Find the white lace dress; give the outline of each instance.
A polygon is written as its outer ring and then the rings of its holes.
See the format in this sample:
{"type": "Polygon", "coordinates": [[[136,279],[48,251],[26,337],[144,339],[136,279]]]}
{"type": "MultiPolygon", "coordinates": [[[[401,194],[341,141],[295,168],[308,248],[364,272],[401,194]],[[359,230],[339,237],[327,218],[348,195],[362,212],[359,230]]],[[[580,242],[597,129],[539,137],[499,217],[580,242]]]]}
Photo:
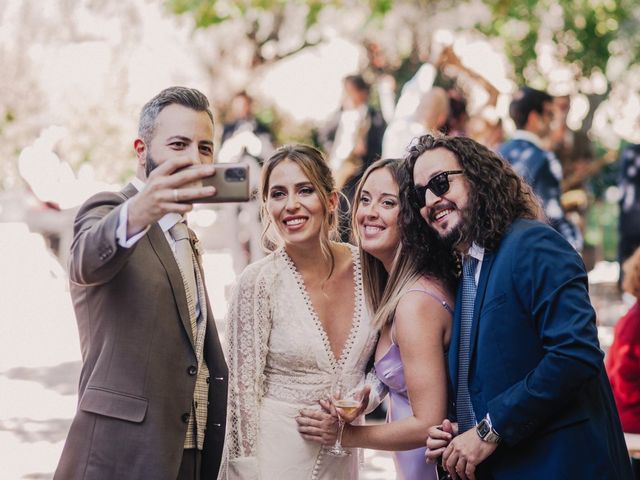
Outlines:
{"type": "Polygon", "coordinates": [[[227,326],[229,377],[229,395],[226,446],[219,479],[301,480],[308,479],[358,479],[358,454],[340,458],[328,455],[319,444],[305,440],[300,436],[295,419],[300,409],[316,405],[319,399],[328,397],[332,378],[340,371],[363,372],[377,340],[364,302],[359,253],[356,248],[350,246],[353,259],[355,305],[351,331],[340,358],[335,359],[327,336],[314,310],[303,281],[294,264],[283,248],[246,268],[242,274],[230,305],[227,326]]]}

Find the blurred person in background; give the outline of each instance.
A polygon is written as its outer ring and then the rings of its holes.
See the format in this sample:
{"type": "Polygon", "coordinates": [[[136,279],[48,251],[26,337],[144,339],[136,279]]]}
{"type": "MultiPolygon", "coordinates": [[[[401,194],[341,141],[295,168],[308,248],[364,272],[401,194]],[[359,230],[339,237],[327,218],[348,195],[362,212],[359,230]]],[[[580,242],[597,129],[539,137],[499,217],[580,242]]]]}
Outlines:
{"type": "Polygon", "coordinates": [[[624,263],[623,268],[625,273],[623,285],[624,291],[633,297],[635,302],[626,314],[616,323],[614,340],[607,355],[607,371],[624,431],[631,433],[640,433],[640,247],[624,263]]]}
{"type": "MultiPolygon", "coordinates": [[[[356,239],[363,259],[363,275],[366,300],[374,314],[373,327],[381,331],[375,354],[374,375],[390,394],[387,423],[383,425],[347,425],[342,440],[345,446],[394,451],[397,480],[435,479],[435,467],[425,463],[425,445],[427,428],[445,416],[447,401],[446,354],[451,333],[452,293],[455,280],[455,259],[437,247],[420,217],[415,215],[406,203],[413,200],[402,161],[395,159],[383,159],[372,164],[363,176],[356,190],[356,201],[352,215],[356,239]],[[417,247],[410,256],[401,244],[401,225],[409,243],[417,247]],[[426,243],[434,248],[423,248],[426,243]]],[[[305,409],[298,421],[300,430],[306,438],[329,445],[335,440],[335,430],[330,429],[331,422],[324,421],[332,406],[322,401],[326,413],[305,409]]]]}
{"type": "Polygon", "coordinates": [[[360,75],[349,75],[343,81],[344,93],[341,107],[319,133],[320,144],[327,153],[330,166],[334,174],[338,188],[344,189],[348,199],[352,198],[355,185],[365,170],[372,162],[380,157],[382,146],[382,139],[386,127],[386,123],[380,111],[369,104],[370,86],[360,75]]]}
{"type": "Polygon", "coordinates": [[[144,106],[140,115],[138,137],[133,144],[138,158],[136,177],[122,191],[100,193],[87,200],[76,215],[69,267],[70,290],[77,319],[83,363],[79,388],[79,401],[54,479],[84,479],[107,480],[122,479],[196,480],[215,477],[219,468],[225,430],[227,370],[207,294],[195,236],[183,218],[193,207],[188,201],[216,194],[214,187],[193,186],[193,182],[215,173],[213,162],[213,118],[206,96],[194,89],[173,86],[159,93],[144,106]]]}
{"type": "Polygon", "coordinates": [[[220,160],[227,162],[238,161],[247,154],[255,159],[260,165],[270,156],[274,149],[273,144],[274,139],[270,128],[256,117],[253,111],[253,99],[244,91],[235,95],[230,104],[229,116],[223,127],[221,142],[220,160]]]}
{"type": "Polygon", "coordinates": [[[504,133],[502,125],[502,120],[494,113],[493,109],[487,108],[476,114],[472,115],[467,123],[467,134],[469,137],[493,151],[497,151],[504,141],[504,133]]]}
{"type": "Polygon", "coordinates": [[[298,480],[303,479],[334,480],[358,479],[359,455],[332,457],[318,444],[304,439],[298,432],[295,418],[301,409],[317,405],[319,400],[329,396],[333,380],[343,372],[363,374],[377,339],[364,298],[360,255],[357,247],[337,242],[338,192],[330,169],[320,151],[307,145],[288,145],[280,148],[265,162],[261,179],[261,194],[265,247],[272,251],[268,256],[248,266],[240,276],[228,310],[227,326],[229,373],[229,417],[225,459],[218,479],[298,480]]]}
{"type": "Polygon", "coordinates": [[[393,119],[395,107],[396,95],[396,81],[393,75],[395,68],[389,64],[387,55],[383,47],[376,40],[367,40],[365,46],[369,62],[366,68],[365,78],[373,78],[371,83],[373,93],[376,97],[382,114],[384,119],[387,124],[393,119]]]}
{"type": "Polygon", "coordinates": [[[583,188],[586,180],[595,173],[592,169],[595,156],[593,145],[586,133],[580,130],[574,130],[569,127],[567,121],[571,107],[571,97],[567,95],[553,97],[554,117],[547,140],[549,147],[554,153],[562,165],[564,176],[562,186],[563,191],[579,188],[583,188]]]}
{"type": "MultiPolygon", "coordinates": [[[[623,149],[619,157],[619,178],[618,183],[620,190],[620,199],[618,259],[621,266],[640,245],[640,144],[630,144],[623,149]]],[[[624,270],[620,270],[619,284],[622,285],[624,270]]]]}
{"type": "Polygon", "coordinates": [[[259,120],[254,113],[254,105],[252,97],[243,91],[234,96],[230,104],[227,120],[223,127],[220,150],[216,159],[222,163],[238,162],[248,164],[250,171],[249,177],[251,192],[251,201],[242,203],[232,203],[217,207],[223,209],[227,216],[227,221],[230,228],[227,247],[232,253],[235,272],[239,273],[250,263],[261,258],[264,254],[260,244],[261,228],[259,216],[259,206],[256,196],[262,163],[274,152],[274,138],[269,126],[259,120]]]}
{"type": "MultiPolygon", "coordinates": [[[[640,434],[640,248],[638,248],[624,264],[623,268],[625,273],[623,283],[623,290],[633,297],[635,302],[625,315],[619,319],[615,327],[614,340],[608,352],[606,366],[623,429],[626,433],[640,434]]],[[[640,461],[633,460],[635,479],[640,478],[640,461]]]]}
{"type": "MultiPolygon", "coordinates": [[[[341,108],[318,133],[318,141],[328,155],[329,163],[338,187],[344,195],[340,200],[340,211],[349,211],[349,205],[353,198],[355,186],[363,173],[372,162],[380,158],[383,135],[387,126],[380,110],[369,105],[370,91],[370,85],[359,75],[349,75],[343,81],[343,98],[341,108]]],[[[351,236],[351,227],[348,216],[341,216],[339,230],[342,241],[348,242],[351,236]]]]}
{"type": "Polygon", "coordinates": [[[450,112],[449,99],[447,91],[440,87],[433,87],[424,93],[416,104],[412,113],[406,116],[396,116],[385,132],[382,147],[382,154],[384,158],[399,158],[405,155],[413,139],[430,132],[439,132],[445,127],[450,112]]]}
{"type": "Polygon", "coordinates": [[[447,91],[449,98],[449,114],[445,125],[442,130],[448,135],[454,136],[465,135],[467,134],[467,127],[469,119],[469,115],[467,111],[467,101],[462,91],[456,88],[452,88],[447,91]]]}
{"type": "Polygon", "coordinates": [[[566,218],[560,199],[563,174],[561,164],[553,152],[544,149],[543,140],[549,135],[554,117],[553,97],[545,92],[523,86],[514,96],[509,109],[509,113],[517,128],[509,140],[498,149],[498,153],[512,165],[514,169],[531,187],[540,200],[545,214],[552,226],[578,251],[582,251],[583,239],[580,230],[566,218]]]}

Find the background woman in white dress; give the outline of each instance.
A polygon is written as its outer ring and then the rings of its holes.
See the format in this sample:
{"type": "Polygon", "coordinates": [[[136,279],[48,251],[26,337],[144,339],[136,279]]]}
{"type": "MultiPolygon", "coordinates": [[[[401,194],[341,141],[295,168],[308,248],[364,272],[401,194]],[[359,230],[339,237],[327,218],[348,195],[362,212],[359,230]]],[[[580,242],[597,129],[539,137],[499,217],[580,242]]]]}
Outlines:
{"type": "Polygon", "coordinates": [[[317,405],[319,400],[329,396],[332,380],[342,372],[363,372],[377,340],[364,300],[360,260],[357,248],[333,241],[336,237],[338,196],[330,170],[320,152],[311,146],[296,145],[281,147],[264,165],[261,182],[262,213],[265,226],[265,245],[273,251],[270,255],[247,267],[241,276],[230,306],[227,324],[229,379],[229,397],[226,451],[219,479],[299,480],[304,479],[357,479],[358,456],[335,457],[328,455],[318,443],[304,440],[298,432],[295,418],[301,409],[317,405]]]}

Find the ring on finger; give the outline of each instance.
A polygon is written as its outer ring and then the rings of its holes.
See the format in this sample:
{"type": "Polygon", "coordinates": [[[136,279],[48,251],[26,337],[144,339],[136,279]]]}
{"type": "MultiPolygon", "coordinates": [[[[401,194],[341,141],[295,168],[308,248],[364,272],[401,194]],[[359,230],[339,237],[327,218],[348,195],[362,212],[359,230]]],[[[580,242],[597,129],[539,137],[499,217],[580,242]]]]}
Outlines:
{"type": "Polygon", "coordinates": [[[175,202],[178,202],[178,191],[177,189],[173,189],[173,197],[175,202]]]}

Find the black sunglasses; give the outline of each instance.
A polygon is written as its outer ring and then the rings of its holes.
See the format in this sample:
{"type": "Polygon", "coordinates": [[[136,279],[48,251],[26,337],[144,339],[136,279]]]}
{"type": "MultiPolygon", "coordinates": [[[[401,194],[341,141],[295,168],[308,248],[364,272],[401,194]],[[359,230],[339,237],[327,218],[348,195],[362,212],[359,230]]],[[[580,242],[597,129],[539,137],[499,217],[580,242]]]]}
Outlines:
{"type": "Polygon", "coordinates": [[[445,171],[438,174],[431,178],[431,179],[425,186],[415,187],[415,192],[417,196],[417,204],[419,208],[423,208],[426,204],[426,191],[431,190],[434,195],[440,197],[449,191],[450,183],[448,177],[449,175],[462,174],[463,170],[455,170],[453,171],[445,171]]]}

